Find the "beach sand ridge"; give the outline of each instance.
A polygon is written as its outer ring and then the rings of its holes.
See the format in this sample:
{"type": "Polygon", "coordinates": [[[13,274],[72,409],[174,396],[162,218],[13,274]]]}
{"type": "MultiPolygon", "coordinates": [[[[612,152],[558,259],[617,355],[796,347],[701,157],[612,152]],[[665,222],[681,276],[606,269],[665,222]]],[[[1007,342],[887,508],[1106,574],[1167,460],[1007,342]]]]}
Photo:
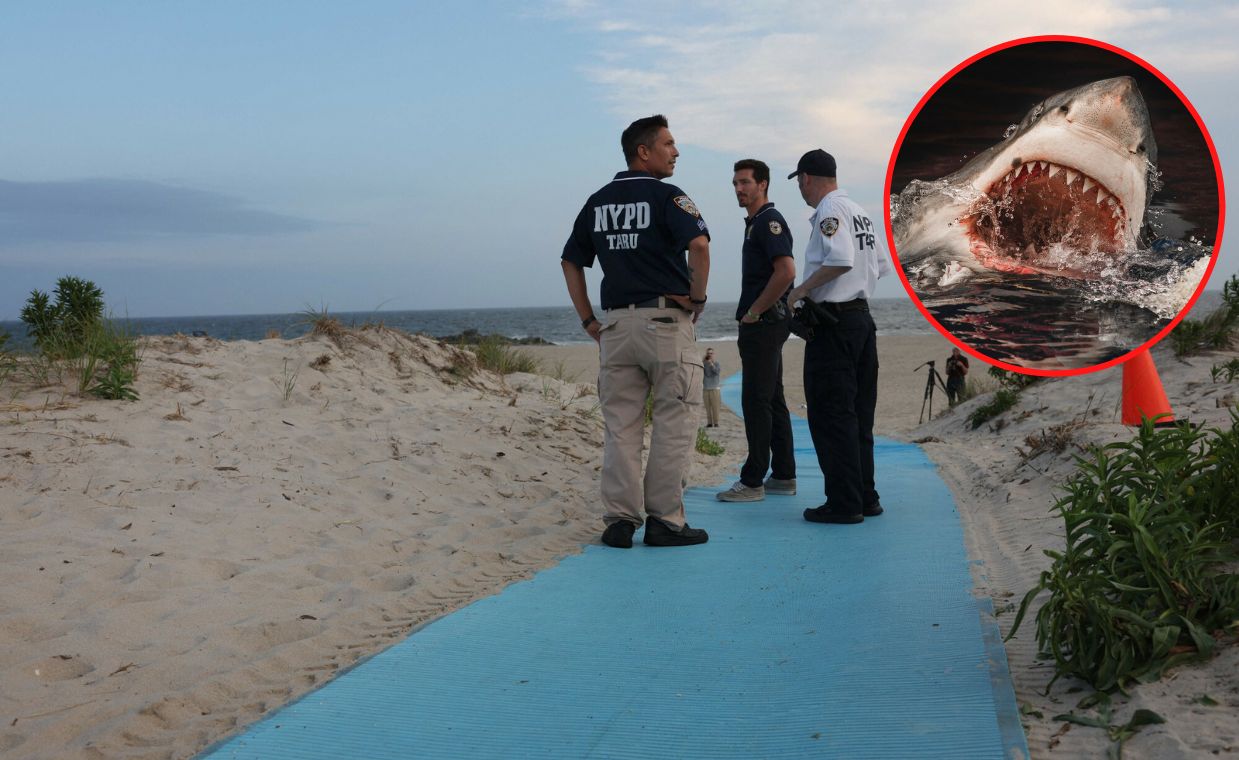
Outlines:
{"type": "MultiPolygon", "coordinates": [[[[468,353],[433,340],[380,328],[297,339],[229,342],[180,336],[146,339],[137,402],[102,402],[50,388],[7,394],[0,419],[0,753],[6,758],[186,758],[432,620],[597,542],[601,526],[597,484],[603,430],[596,396],[597,348],[593,344],[525,348],[564,379],[525,374],[501,376],[474,368],[468,353]]],[[[1116,419],[1120,370],[1045,382],[1028,389],[1003,419],[971,431],[964,420],[981,398],[949,411],[939,391],[933,420],[919,426],[927,358],[945,359],[950,344],[938,336],[881,337],[878,433],[922,443],[956,497],[979,594],[993,596],[1004,633],[1013,616],[1009,609],[1050,563],[1041,550],[1061,546],[1061,528],[1048,511],[1079,447],[1132,436],[1116,419]],[[1074,448],[1028,457],[1028,437],[1059,424],[1072,426],[1074,448]]],[[[1239,751],[1239,647],[1226,646],[1208,663],[1180,668],[1158,683],[1136,687],[1115,718],[1144,706],[1166,717],[1167,725],[1146,728],[1124,747],[1128,758],[1211,757],[1239,751]]],[[[1103,756],[1109,743],[1103,731],[1052,720],[1086,695],[1062,680],[1043,696],[1053,668],[1036,658],[1031,620],[1007,648],[1034,758],[1103,756]]],[[[1237,355],[1232,352],[1178,361],[1159,348],[1155,360],[1176,414],[1200,423],[1223,425],[1235,400],[1235,383],[1211,382],[1208,367],[1237,355]]],[[[734,477],[745,451],[742,421],[725,410],[722,425],[707,432],[728,449],[722,457],[694,456],[689,484],[715,487],[734,477]]],[[[789,407],[803,416],[802,343],[791,341],[783,354],[789,407]]],[[[713,345],[728,375],[740,369],[734,341],[713,345]]],[[[907,506],[888,502],[889,520],[907,506]]]]}

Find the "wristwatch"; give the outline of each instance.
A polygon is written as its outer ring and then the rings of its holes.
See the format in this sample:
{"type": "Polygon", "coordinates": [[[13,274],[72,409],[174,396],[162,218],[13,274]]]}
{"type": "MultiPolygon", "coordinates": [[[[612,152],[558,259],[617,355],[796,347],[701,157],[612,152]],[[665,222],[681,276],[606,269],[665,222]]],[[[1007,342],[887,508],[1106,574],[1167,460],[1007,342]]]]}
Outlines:
{"type": "Polygon", "coordinates": [[[692,298],[690,294],[689,299],[691,304],[698,305],[705,304],[709,296],[704,296],[700,300],[692,298]]]}
{"type": "Polygon", "coordinates": [[[586,318],[582,320],[581,324],[583,329],[588,329],[589,325],[597,321],[596,316],[592,314],[586,318]]]}

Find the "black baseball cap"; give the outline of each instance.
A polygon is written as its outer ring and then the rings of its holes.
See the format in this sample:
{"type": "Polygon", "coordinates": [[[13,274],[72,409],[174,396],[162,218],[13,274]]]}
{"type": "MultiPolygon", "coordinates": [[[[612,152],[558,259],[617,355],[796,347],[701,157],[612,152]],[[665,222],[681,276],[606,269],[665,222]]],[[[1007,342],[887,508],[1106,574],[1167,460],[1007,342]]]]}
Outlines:
{"type": "Polygon", "coordinates": [[[837,176],[836,162],[832,155],[821,149],[814,149],[804,154],[798,161],[796,171],[788,175],[788,179],[792,179],[803,173],[808,175],[833,178],[837,176]]]}

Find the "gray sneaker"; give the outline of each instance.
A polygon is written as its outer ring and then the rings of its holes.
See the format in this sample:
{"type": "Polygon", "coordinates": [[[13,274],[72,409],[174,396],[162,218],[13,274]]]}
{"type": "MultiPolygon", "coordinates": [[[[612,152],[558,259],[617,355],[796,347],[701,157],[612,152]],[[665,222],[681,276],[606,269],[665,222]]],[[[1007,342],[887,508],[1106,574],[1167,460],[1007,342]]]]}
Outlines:
{"type": "Polygon", "coordinates": [[[796,479],[788,479],[784,480],[771,477],[766,480],[764,484],[764,488],[767,493],[775,495],[796,495],[796,479]]]}
{"type": "Polygon", "coordinates": [[[738,481],[728,489],[717,493],[716,498],[721,501],[728,502],[746,502],[759,501],[765,499],[765,490],[763,486],[753,487],[746,486],[743,482],[738,481]]]}

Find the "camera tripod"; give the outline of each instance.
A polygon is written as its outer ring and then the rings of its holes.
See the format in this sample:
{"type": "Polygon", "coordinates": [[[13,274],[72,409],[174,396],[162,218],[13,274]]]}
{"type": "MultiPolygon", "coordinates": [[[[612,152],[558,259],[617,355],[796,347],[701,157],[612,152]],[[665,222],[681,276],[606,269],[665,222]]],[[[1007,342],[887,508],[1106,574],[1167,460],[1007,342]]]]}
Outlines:
{"type": "Polygon", "coordinates": [[[929,360],[913,370],[914,373],[922,367],[928,367],[926,385],[924,393],[921,411],[921,415],[918,421],[918,425],[925,419],[926,406],[928,406],[929,414],[929,418],[932,419],[932,412],[933,394],[935,386],[935,380],[942,389],[945,394],[946,386],[942,378],[935,368],[935,360],[929,360]]]}

